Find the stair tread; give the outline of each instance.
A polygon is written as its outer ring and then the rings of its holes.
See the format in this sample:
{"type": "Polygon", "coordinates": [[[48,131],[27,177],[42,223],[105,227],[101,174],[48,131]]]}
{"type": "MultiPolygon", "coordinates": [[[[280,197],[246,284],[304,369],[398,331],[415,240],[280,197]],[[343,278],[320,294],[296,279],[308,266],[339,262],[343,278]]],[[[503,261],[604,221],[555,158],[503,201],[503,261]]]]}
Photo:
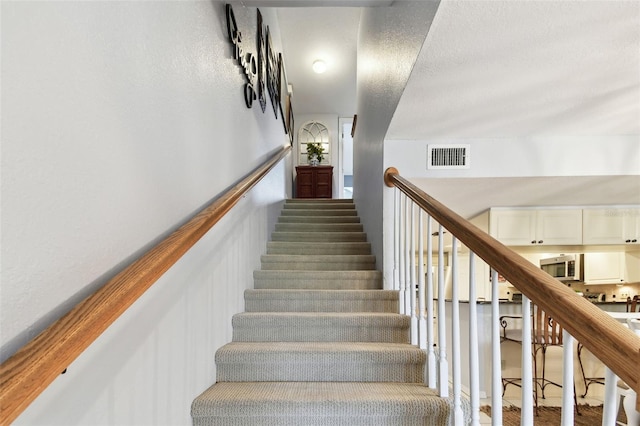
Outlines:
{"type": "Polygon", "coordinates": [[[269,299],[292,298],[312,298],[326,300],[332,299],[352,300],[369,299],[398,300],[399,294],[397,290],[319,290],[297,289],[249,289],[245,291],[245,298],[254,299],[269,299]]]}
{"type": "Polygon", "coordinates": [[[387,416],[391,413],[397,416],[408,415],[421,415],[438,416],[446,422],[450,406],[447,400],[439,397],[435,391],[422,384],[412,383],[346,382],[226,382],[215,384],[197,398],[192,405],[192,416],[197,417],[205,417],[211,415],[211,410],[221,410],[221,415],[264,416],[276,416],[298,414],[307,415],[340,416],[352,414],[365,414],[371,416],[387,416]],[[301,414],[300,406],[306,406],[301,414]]]}

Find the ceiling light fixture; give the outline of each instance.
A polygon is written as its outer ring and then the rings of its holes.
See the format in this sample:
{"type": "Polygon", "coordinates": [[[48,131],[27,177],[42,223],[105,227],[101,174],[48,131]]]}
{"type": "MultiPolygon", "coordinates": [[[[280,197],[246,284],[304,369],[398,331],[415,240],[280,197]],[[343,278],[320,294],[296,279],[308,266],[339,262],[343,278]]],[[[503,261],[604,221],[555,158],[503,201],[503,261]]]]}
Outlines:
{"type": "Polygon", "coordinates": [[[326,63],[322,60],[316,60],[315,62],[314,60],[312,67],[314,72],[320,74],[324,73],[326,71],[327,67],[326,63]]]}

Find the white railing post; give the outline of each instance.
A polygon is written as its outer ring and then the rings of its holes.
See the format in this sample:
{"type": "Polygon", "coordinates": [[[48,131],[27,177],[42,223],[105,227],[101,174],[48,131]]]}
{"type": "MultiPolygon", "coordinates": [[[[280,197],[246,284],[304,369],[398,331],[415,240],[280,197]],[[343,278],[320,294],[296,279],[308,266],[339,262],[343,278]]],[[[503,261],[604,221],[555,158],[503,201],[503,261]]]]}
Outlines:
{"type": "Polygon", "coordinates": [[[533,382],[533,377],[532,342],[532,331],[531,308],[530,300],[523,293],[522,300],[522,363],[521,374],[522,378],[521,397],[522,404],[521,413],[521,425],[526,426],[533,425],[533,409],[534,405],[533,396],[533,386],[538,385],[533,382]]]}
{"type": "Polygon", "coordinates": [[[501,359],[501,349],[499,299],[499,291],[497,275],[497,271],[491,269],[492,298],[491,302],[492,318],[491,322],[492,326],[491,355],[492,382],[491,403],[491,412],[492,426],[502,426],[502,394],[501,359]]]}
{"type": "Polygon", "coordinates": [[[405,228],[405,266],[404,264],[405,272],[405,286],[404,313],[411,316],[411,302],[410,300],[412,291],[411,288],[412,285],[411,280],[411,243],[412,239],[411,235],[412,231],[411,216],[411,208],[412,202],[410,198],[406,196],[405,203],[405,211],[404,220],[406,225],[405,228]]]}
{"type": "Polygon", "coordinates": [[[618,378],[609,367],[605,366],[605,387],[603,405],[603,409],[602,426],[609,426],[616,425],[617,412],[616,408],[619,408],[618,402],[617,387],[618,378]]]}
{"type": "Polygon", "coordinates": [[[418,345],[418,313],[416,307],[416,246],[415,242],[416,238],[416,226],[415,222],[416,218],[415,211],[415,205],[412,201],[410,211],[411,233],[411,241],[410,250],[411,254],[410,261],[410,293],[409,291],[410,299],[411,321],[410,329],[411,331],[411,345],[418,345]]]}
{"type": "Polygon", "coordinates": [[[427,279],[426,290],[427,294],[426,298],[427,322],[427,336],[428,386],[433,389],[436,389],[437,378],[436,367],[435,339],[434,326],[434,294],[433,271],[433,255],[432,232],[432,223],[431,216],[427,214],[427,279]]]}
{"type": "Polygon", "coordinates": [[[427,348],[426,310],[425,301],[425,286],[424,253],[424,238],[423,215],[422,209],[418,209],[418,214],[418,316],[419,314],[418,330],[419,334],[418,339],[418,346],[423,350],[427,348]]]}
{"type": "Polygon", "coordinates": [[[469,374],[470,382],[469,387],[470,397],[471,425],[476,426],[480,424],[479,421],[480,400],[479,395],[479,356],[477,316],[477,293],[475,275],[475,253],[471,251],[469,258],[469,352],[469,374]]]}
{"type": "Polygon", "coordinates": [[[562,398],[561,425],[564,426],[574,426],[574,363],[573,352],[574,338],[567,331],[563,329],[563,365],[562,398]]]}
{"type": "Polygon", "coordinates": [[[442,397],[448,397],[448,364],[446,352],[446,321],[445,298],[444,255],[444,249],[443,226],[439,223],[438,242],[438,329],[439,363],[439,395],[442,397]]]}
{"type": "Polygon", "coordinates": [[[400,219],[400,197],[401,193],[399,189],[395,188],[394,193],[394,246],[393,269],[393,290],[400,290],[399,275],[399,253],[400,225],[399,227],[400,219]]]}
{"type": "Polygon", "coordinates": [[[406,235],[405,231],[404,210],[405,204],[403,200],[406,197],[401,194],[398,207],[399,235],[399,243],[398,241],[399,249],[398,253],[399,261],[398,267],[399,285],[399,314],[405,314],[405,294],[406,288],[405,271],[404,256],[405,252],[404,248],[406,235]]]}
{"type": "Polygon", "coordinates": [[[457,426],[462,426],[464,421],[464,417],[461,400],[461,360],[460,323],[459,300],[458,277],[458,264],[457,247],[458,243],[457,238],[453,235],[451,252],[452,258],[452,340],[451,344],[452,350],[452,365],[453,387],[453,412],[454,424],[457,426]]]}

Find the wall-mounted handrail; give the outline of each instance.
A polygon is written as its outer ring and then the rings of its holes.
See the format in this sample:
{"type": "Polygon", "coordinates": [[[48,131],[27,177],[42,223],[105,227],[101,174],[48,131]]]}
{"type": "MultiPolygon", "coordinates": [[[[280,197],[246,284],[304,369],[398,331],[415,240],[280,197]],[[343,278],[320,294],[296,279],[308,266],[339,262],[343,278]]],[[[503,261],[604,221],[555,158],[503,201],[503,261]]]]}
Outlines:
{"type": "Polygon", "coordinates": [[[396,187],[423,209],[491,267],[497,271],[534,303],[547,312],[573,336],[639,394],[640,392],[640,339],[630,330],[619,323],[608,314],[529,262],[430,196],[406,179],[400,176],[396,168],[387,168],[384,179],[387,186],[396,187]]]}
{"type": "Polygon", "coordinates": [[[203,236],[254,186],[281,160],[290,152],[291,147],[287,145],[277,152],[245,178],[211,203],[186,223],[148,251],[109,281],[104,286],[71,309],[68,313],[50,326],[28,343],[0,366],[0,424],[9,424],[21,414],[35,398],[123,313],[203,236]]]}

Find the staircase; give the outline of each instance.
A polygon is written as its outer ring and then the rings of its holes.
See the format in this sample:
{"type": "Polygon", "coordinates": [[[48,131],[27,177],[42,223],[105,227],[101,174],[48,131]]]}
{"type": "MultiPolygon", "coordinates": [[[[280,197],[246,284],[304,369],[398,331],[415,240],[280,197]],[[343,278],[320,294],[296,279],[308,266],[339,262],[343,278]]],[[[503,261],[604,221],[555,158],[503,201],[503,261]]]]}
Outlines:
{"type": "Polygon", "coordinates": [[[216,352],[217,383],[196,398],[192,405],[193,425],[278,425],[443,425],[449,422],[450,401],[439,397],[424,385],[425,352],[409,344],[409,317],[398,314],[398,292],[382,289],[382,274],[375,269],[375,261],[352,200],[287,200],[262,260],[262,269],[254,272],[255,289],[245,292],[245,312],[233,316],[233,340],[216,352]]]}

